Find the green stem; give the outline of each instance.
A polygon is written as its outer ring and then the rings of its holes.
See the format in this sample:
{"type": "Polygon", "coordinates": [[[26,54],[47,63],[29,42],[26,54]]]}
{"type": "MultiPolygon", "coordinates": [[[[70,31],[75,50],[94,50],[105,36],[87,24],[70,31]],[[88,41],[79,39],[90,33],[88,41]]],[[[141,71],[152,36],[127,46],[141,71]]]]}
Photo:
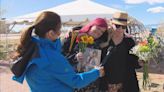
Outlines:
{"type": "Polygon", "coordinates": [[[147,60],[144,64],[143,71],[143,88],[146,89],[147,89],[147,88],[149,85],[149,78],[148,67],[148,63],[147,60]]]}

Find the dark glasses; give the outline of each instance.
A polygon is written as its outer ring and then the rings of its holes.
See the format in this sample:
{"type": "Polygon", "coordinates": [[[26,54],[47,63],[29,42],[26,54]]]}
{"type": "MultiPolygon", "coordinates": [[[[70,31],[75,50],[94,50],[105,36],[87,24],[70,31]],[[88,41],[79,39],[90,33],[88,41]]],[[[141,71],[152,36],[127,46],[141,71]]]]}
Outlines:
{"type": "Polygon", "coordinates": [[[122,27],[122,29],[126,29],[127,27],[128,26],[116,25],[115,24],[116,28],[118,28],[122,27]]]}

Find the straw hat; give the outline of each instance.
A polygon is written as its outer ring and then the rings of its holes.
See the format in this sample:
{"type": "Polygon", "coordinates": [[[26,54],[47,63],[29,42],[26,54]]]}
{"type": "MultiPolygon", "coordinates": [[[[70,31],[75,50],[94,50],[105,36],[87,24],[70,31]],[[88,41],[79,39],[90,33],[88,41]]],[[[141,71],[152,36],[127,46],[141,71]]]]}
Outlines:
{"type": "Polygon", "coordinates": [[[124,12],[117,12],[113,14],[113,17],[111,21],[114,25],[115,24],[126,26],[128,24],[127,17],[128,19],[128,14],[124,12]]]}

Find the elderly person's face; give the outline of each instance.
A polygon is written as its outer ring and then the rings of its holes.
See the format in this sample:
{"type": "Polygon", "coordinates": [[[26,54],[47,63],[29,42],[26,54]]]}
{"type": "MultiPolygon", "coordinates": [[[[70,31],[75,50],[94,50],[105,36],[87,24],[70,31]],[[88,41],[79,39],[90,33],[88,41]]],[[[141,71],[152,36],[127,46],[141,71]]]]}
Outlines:
{"type": "Polygon", "coordinates": [[[92,27],[88,33],[90,35],[93,37],[95,38],[93,39],[97,39],[103,35],[103,34],[106,30],[106,28],[105,27],[95,26],[97,25],[93,26],[92,27]]]}

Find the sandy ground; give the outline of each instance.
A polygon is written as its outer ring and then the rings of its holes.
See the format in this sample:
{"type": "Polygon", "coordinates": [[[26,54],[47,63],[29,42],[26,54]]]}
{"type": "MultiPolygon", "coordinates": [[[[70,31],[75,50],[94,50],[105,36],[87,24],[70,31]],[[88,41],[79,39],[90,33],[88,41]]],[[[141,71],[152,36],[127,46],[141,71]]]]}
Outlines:
{"type": "MultiPolygon", "coordinates": [[[[29,90],[26,82],[25,80],[23,84],[20,84],[12,80],[12,76],[13,76],[9,69],[8,63],[4,62],[6,61],[1,61],[0,59],[0,92],[29,92],[29,90]]],[[[150,73],[149,77],[150,75],[151,85],[151,89],[149,90],[144,91],[142,88],[142,69],[138,70],[137,74],[137,78],[138,78],[141,90],[141,92],[164,92],[163,85],[164,87],[164,62],[161,62],[160,65],[161,68],[154,66],[154,65],[150,67],[150,73]]]]}

